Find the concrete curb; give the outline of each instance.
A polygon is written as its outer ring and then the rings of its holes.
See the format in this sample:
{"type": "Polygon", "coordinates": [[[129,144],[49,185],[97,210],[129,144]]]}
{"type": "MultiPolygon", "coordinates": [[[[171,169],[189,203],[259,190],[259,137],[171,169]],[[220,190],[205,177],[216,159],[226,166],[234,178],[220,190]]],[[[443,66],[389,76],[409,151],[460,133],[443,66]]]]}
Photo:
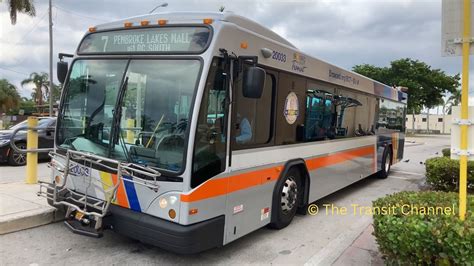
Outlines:
{"type": "Polygon", "coordinates": [[[8,183],[0,185],[0,235],[14,232],[51,223],[62,220],[64,218],[64,214],[48,204],[46,198],[37,196],[36,194],[39,189],[39,185],[35,184],[15,183],[8,183]]]}
{"type": "Polygon", "coordinates": [[[40,209],[24,212],[17,214],[10,215],[5,219],[0,219],[0,235],[11,233],[51,223],[63,220],[64,218],[64,214],[56,209],[55,208],[47,209],[40,208],[40,209]]]}

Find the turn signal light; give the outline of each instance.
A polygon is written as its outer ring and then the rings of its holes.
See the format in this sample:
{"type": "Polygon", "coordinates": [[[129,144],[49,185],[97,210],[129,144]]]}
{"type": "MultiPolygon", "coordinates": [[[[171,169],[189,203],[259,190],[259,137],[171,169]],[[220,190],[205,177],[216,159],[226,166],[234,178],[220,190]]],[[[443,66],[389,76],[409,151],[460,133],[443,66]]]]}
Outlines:
{"type": "Polygon", "coordinates": [[[173,219],[176,217],[176,211],[174,209],[170,209],[168,213],[170,218],[173,219]]]}
{"type": "Polygon", "coordinates": [[[124,25],[125,28],[128,28],[133,26],[133,23],[131,22],[125,22],[124,25]]]}

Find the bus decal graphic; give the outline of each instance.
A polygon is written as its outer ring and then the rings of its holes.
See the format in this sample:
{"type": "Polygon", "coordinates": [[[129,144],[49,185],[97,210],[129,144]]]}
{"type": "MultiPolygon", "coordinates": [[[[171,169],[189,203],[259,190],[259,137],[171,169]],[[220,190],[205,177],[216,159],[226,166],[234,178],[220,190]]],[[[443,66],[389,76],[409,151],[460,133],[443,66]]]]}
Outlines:
{"type": "Polygon", "coordinates": [[[124,175],[123,174],[122,179],[118,179],[117,175],[108,173],[107,172],[99,171],[100,178],[102,183],[103,190],[107,192],[105,196],[107,200],[112,200],[112,204],[131,209],[138,212],[141,212],[141,206],[137,194],[134,183],[127,180],[132,180],[132,177],[124,175]],[[120,182],[115,197],[111,192],[112,187],[118,183],[116,182],[120,182]]]}
{"type": "Polygon", "coordinates": [[[123,178],[123,184],[124,182],[126,192],[128,197],[130,208],[131,209],[135,211],[141,211],[140,204],[138,199],[136,190],[133,182],[132,182],[128,180],[132,180],[132,178],[133,177],[124,175],[123,178]]]}
{"type": "Polygon", "coordinates": [[[299,115],[299,104],[297,95],[293,92],[291,92],[287,95],[284,108],[284,115],[287,122],[290,125],[295,123],[299,115]]]}

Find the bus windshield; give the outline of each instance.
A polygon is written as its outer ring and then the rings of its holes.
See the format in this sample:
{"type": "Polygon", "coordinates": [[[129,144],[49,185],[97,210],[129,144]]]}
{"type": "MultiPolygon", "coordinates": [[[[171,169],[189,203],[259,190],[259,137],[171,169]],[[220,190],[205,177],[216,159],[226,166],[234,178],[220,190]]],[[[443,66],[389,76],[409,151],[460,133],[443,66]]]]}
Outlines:
{"type": "Polygon", "coordinates": [[[79,150],[122,161],[137,163],[179,173],[183,168],[188,124],[191,114],[192,101],[198,80],[201,63],[197,59],[153,60],[145,59],[119,60],[76,60],[72,67],[70,76],[65,89],[58,126],[57,145],[61,148],[79,150]]]}

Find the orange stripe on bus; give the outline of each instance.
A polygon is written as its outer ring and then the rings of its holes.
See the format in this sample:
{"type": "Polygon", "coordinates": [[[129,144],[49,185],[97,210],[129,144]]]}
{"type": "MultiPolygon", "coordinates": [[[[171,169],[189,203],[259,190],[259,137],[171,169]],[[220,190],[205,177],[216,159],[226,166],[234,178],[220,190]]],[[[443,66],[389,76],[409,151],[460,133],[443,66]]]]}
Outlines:
{"type": "Polygon", "coordinates": [[[204,183],[194,191],[187,195],[182,194],[180,197],[181,201],[186,202],[190,202],[217,196],[223,195],[227,193],[228,178],[222,178],[210,180],[204,183]]]}
{"type": "Polygon", "coordinates": [[[353,159],[354,158],[361,157],[369,155],[374,155],[375,150],[373,145],[369,146],[352,150],[340,152],[330,155],[323,157],[319,157],[312,159],[306,160],[306,164],[309,171],[328,166],[336,164],[353,159]]]}
{"type": "MultiPolygon", "coordinates": [[[[204,183],[189,194],[182,194],[180,198],[182,202],[192,202],[228,194],[237,191],[257,186],[269,181],[273,181],[278,179],[282,166],[277,166],[275,167],[267,168],[217,179],[212,179],[204,183]]],[[[311,159],[306,161],[308,171],[353,159],[354,158],[370,155],[374,155],[374,146],[370,146],[348,151],[341,152],[328,156],[311,159]]]]}
{"type": "Polygon", "coordinates": [[[123,181],[118,179],[116,174],[112,174],[112,177],[114,185],[116,185],[118,181],[120,183],[117,189],[116,196],[116,200],[113,202],[120,206],[127,208],[129,208],[129,206],[127,196],[124,187],[123,181]]]}

